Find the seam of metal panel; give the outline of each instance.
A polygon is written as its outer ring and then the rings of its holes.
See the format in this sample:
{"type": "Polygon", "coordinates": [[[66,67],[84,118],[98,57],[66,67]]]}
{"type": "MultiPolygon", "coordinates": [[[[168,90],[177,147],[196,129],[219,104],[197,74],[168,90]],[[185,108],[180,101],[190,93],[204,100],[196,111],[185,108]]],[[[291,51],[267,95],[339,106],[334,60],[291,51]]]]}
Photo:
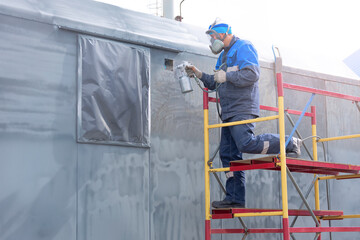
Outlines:
{"type": "Polygon", "coordinates": [[[10,17],[16,18],[24,20],[33,22],[43,24],[49,25],[53,25],[55,24],[47,23],[49,22],[39,21],[37,20],[24,17],[20,17],[16,15],[9,14],[5,14],[1,12],[0,11],[0,15],[10,17]]]}
{"type": "Polygon", "coordinates": [[[76,202],[76,206],[75,229],[75,239],[78,240],[79,230],[79,223],[78,225],[79,219],[79,184],[79,144],[77,143],[75,143],[77,147],[76,146],[77,151],[76,158],[76,198],[75,196],[76,202]]]}
{"type": "Polygon", "coordinates": [[[147,180],[148,186],[148,225],[148,239],[151,240],[152,236],[151,235],[152,232],[151,231],[152,224],[151,223],[151,201],[150,197],[151,197],[150,191],[151,171],[151,152],[149,148],[148,150],[148,182],[147,180]]]}
{"type": "Polygon", "coordinates": [[[79,93],[81,87],[78,85],[81,84],[81,77],[79,74],[79,69],[81,69],[81,65],[82,63],[79,58],[80,54],[80,51],[82,51],[79,46],[79,39],[77,36],[76,42],[77,46],[77,50],[76,50],[78,55],[76,59],[77,61],[76,72],[77,70],[76,79],[76,85],[75,106],[76,106],[75,119],[76,126],[75,133],[75,142],[77,150],[76,167],[76,222],[75,226],[76,236],[76,240],[80,239],[79,238],[79,146],[78,137],[80,136],[79,132],[81,128],[80,129],[81,120],[80,122],[81,115],[79,109],[80,104],[79,101],[81,101],[81,92],[79,93]],[[79,119],[79,114],[80,114],[80,118],[79,119]]]}
{"type": "Polygon", "coordinates": [[[77,96],[76,97],[76,142],[79,143],[81,130],[82,126],[81,127],[82,121],[82,116],[81,112],[82,98],[81,99],[82,91],[81,93],[82,85],[82,71],[81,73],[82,66],[82,62],[80,58],[82,54],[82,50],[80,47],[80,43],[79,36],[76,37],[77,45],[77,66],[76,85],[77,90],[76,92],[77,96]]]}
{"type": "MultiPolygon", "coordinates": [[[[123,42],[137,45],[151,48],[156,49],[163,50],[175,53],[182,53],[180,52],[186,53],[190,53],[199,56],[203,56],[212,58],[217,59],[217,57],[215,56],[194,52],[183,50],[176,48],[167,47],[159,45],[151,44],[144,42],[134,41],[130,40],[130,39],[117,37],[95,32],[83,30],[78,29],[60,25],[54,24],[56,26],[60,29],[66,31],[73,32],[79,34],[85,34],[91,36],[103,38],[111,40],[119,41],[123,42]]],[[[134,35],[138,36],[142,35],[136,34],[134,35]]]]}
{"type": "MultiPolygon", "coordinates": [[[[181,50],[175,48],[165,47],[160,45],[150,44],[149,44],[145,42],[132,41],[129,39],[112,36],[100,33],[98,33],[90,31],[82,30],[66,26],[64,26],[53,24],[56,26],[60,29],[63,30],[78,33],[94,36],[108,39],[121,41],[124,42],[139,45],[157,49],[165,50],[177,53],[181,52],[181,50]]],[[[138,35],[136,36],[140,36],[142,35],[138,35]]]]}

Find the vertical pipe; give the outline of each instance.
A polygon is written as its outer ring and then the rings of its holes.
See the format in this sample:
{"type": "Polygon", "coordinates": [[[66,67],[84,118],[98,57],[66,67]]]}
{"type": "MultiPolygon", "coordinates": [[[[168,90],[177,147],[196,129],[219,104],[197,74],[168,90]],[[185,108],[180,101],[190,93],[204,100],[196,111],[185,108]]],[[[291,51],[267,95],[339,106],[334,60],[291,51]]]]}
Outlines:
{"type": "Polygon", "coordinates": [[[208,108],[208,93],[204,91],[203,90],[203,95],[204,127],[204,165],[205,187],[205,240],[210,240],[211,238],[211,226],[210,217],[211,219],[210,210],[210,175],[208,162],[209,158],[209,130],[208,125],[209,121],[208,108]]]}
{"type": "MultiPolygon", "coordinates": [[[[312,137],[313,151],[313,157],[314,161],[318,161],[317,146],[316,135],[317,137],[316,120],[316,107],[314,106],[311,107],[312,117],[312,133],[313,139],[312,137]]],[[[320,210],[320,206],[319,191],[319,180],[316,180],[314,187],[315,191],[315,208],[316,210],[320,210]]]]}
{"type": "Polygon", "coordinates": [[[205,220],[205,240],[211,240],[211,221],[209,220],[205,220]]]}
{"type": "Polygon", "coordinates": [[[281,185],[282,197],[283,219],[283,240],[290,240],[289,218],[288,217],[288,206],[287,185],[286,164],[285,141],[285,130],[284,107],[283,91],[282,70],[282,58],[280,57],[280,53],[278,49],[278,56],[276,56],[273,46],[273,51],[275,59],[275,70],[277,83],[278,93],[278,99],[279,121],[280,148],[281,172],[281,185]]]}
{"type": "MultiPolygon", "coordinates": [[[[316,119],[316,108],[315,106],[311,106],[311,110],[312,116],[311,120],[312,124],[312,133],[313,139],[312,137],[313,153],[313,159],[314,161],[318,161],[317,140],[316,142],[317,138],[316,119]]],[[[320,210],[320,205],[319,186],[319,181],[317,178],[314,185],[315,197],[315,208],[316,210],[320,210]]],[[[318,238],[316,239],[320,240],[321,238],[321,234],[318,234],[318,238]]],[[[319,225],[321,225],[320,218],[319,220],[319,225]]],[[[316,176],[315,173],[314,176],[316,176]]]]}
{"type": "Polygon", "coordinates": [[[290,240],[289,222],[288,215],[288,204],[287,185],[286,162],[285,138],[285,125],[284,106],[283,91],[282,72],[276,73],[278,93],[278,98],[279,120],[279,125],[280,145],[280,149],[281,171],[281,177],[282,197],[283,219],[283,240],[290,240]]]}
{"type": "Polygon", "coordinates": [[[180,3],[180,20],[178,21],[182,22],[183,17],[182,16],[182,3],[186,0],[182,0],[180,3]]]}
{"type": "MultiPolygon", "coordinates": [[[[317,240],[321,240],[321,232],[318,232],[315,237],[316,238],[317,236],[317,240]]],[[[319,222],[319,227],[321,227],[321,223],[320,218],[318,222],[319,222]]],[[[331,233],[331,232],[330,231],[330,233],[331,233]]]]}
{"type": "Polygon", "coordinates": [[[163,0],[163,17],[170,19],[174,19],[174,1],[172,0],[163,0]]]}

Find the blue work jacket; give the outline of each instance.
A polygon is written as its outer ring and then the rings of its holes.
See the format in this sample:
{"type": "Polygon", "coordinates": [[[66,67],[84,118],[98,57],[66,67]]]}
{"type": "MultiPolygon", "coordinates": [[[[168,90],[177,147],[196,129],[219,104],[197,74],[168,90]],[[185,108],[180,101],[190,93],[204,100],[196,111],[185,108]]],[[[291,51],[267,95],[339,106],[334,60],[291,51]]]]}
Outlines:
{"type": "MultiPolygon", "coordinates": [[[[228,119],[236,115],[253,115],[257,117],[259,116],[259,90],[258,83],[260,71],[257,52],[253,45],[249,41],[243,40],[234,36],[228,47],[223,50],[219,57],[215,68],[219,70],[220,68],[226,72],[226,82],[222,83],[218,88],[222,113],[221,117],[223,121],[228,119]]],[[[205,86],[211,90],[213,90],[217,87],[217,83],[214,80],[214,75],[203,73],[201,79],[205,86]]]]}

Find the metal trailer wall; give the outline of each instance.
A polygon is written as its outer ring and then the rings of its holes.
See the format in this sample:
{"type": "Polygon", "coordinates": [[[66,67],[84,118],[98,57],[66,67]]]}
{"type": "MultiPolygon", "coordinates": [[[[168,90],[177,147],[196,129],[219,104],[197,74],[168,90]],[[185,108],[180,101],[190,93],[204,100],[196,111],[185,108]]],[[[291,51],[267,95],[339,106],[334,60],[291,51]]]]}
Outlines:
{"type": "MultiPolygon", "coordinates": [[[[190,61],[206,72],[211,72],[216,59],[206,52],[206,41],[201,38],[204,31],[172,21],[92,2],[85,1],[44,3],[24,0],[0,4],[0,153],[0,240],[80,239],[89,240],[108,239],[149,239],[153,240],[174,239],[204,239],[204,198],[202,92],[193,84],[195,91],[185,95],[181,94],[179,85],[173,76],[173,72],[164,68],[164,59],[172,59],[175,66],[185,60],[190,61]],[[150,48],[151,82],[151,148],[142,148],[97,144],[80,144],[76,142],[77,100],[77,35],[82,31],[95,36],[122,42],[130,42],[150,48]],[[111,17],[120,24],[110,29],[111,17]],[[74,31],[60,30],[59,25],[66,26],[74,31]],[[150,24],[140,28],[146,19],[150,24]],[[184,37],[184,43],[173,40],[184,37]]],[[[352,102],[316,96],[313,105],[317,105],[318,135],[324,137],[358,133],[360,115],[352,102]]],[[[247,189],[247,207],[281,208],[279,173],[267,171],[250,171],[246,173],[247,189]]],[[[360,92],[360,85],[358,81],[284,67],[284,81],[358,96],[360,92]]],[[[343,209],[345,213],[360,212],[358,205],[359,193],[356,189],[357,180],[331,182],[332,209],[343,209]]],[[[358,163],[359,139],[326,143],[327,160],[334,162],[358,163]]],[[[273,64],[262,62],[260,84],[261,104],[276,106],[276,91],[273,64]]],[[[302,110],[311,94],[285,90],[285,107],[302,110]]],[[[281,219],[277,217],[243,219],[249,227],[280,227],[281,219]]],[[[277,132],[277,122],[257,123],[256,133],[277,132]]],[[[289,208],[297,208],[302,202],[289,181],[289,208]]],[[[311,182],[313,175],[295,174],[301,188],[306,189],[311,182]]],[[[213,227],[241,227],[236,220],[213,221],[213,227]]],[[[305,118],[299,127],[304,138],[311,135],[310,120],[305,118]]],[[[212,177],[211,199],[216,200],[221,198],[221,191],[212,177]]],[[[216,149],[219,139],[219,130],[211,130],[211,152],[216,149]]],[[[246,239],[281,239],[280,234],[251,235],[246,239]]],[[[344,239],[360,239],[356,233],[341,233],[332,235],[344,239]]],[[[359,220],[334,221],[332,225],[359,225],[359,220]]],[[[326,209],[325,184],[321,183],[321,208],[326,209]]],[[[218,122],[215,107],[213,103],[210,107],[210,122],[218,122]]],[[[310,218],[300,218],[296,226],[314,225],[310,218]]],[[[238,235],[213,235],[213,239],[239,239],[238,235]]],[[[298,235],[297,239],[310,239],[312,234],[298,235]]],[[[275,114],[261,110],[262,117],[275,114]]],[[[319,159],[323,160],[322,150],[319,144],[319,159]]],[[[287,123],[286,131],[290,134],[291,126],[287,123]]],[[[218,158],[213,166],[221,166],[218,158]]],[[[328,234],[324,234],[322,239],[329,239],[328,234]]]]}

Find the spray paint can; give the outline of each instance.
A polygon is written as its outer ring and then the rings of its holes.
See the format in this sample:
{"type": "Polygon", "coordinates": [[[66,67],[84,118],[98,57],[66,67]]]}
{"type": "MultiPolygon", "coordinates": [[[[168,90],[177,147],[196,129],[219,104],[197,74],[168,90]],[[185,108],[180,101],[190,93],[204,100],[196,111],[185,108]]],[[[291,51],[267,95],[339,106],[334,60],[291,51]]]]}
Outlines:
{"type": "Polygon", "coordinates": [[[189,76],[187,74],[185,70],[186,66],[190,64],[187,62],[183,62],[183,63],[177,66],[175,72],[175,76],[179,81],[182,93],[184,94],[189,92],[193,91],[192,85],[191,84],[191,80],[189,76]]]}
{"type": "Polygon", "coordinates": [[[179,81],[180,83],[181,90],[183,94],[193,91],[190,78],[187,76],[182,76],[179,81]]]}

